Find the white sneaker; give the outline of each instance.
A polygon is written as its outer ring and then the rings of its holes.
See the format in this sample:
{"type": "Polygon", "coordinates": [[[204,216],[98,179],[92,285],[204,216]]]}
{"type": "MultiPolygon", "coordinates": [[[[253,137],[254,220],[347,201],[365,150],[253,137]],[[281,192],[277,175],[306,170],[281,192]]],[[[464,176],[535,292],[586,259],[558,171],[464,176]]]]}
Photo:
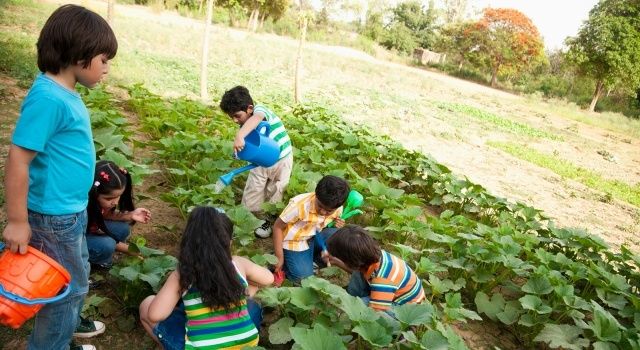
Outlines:
{"type": "Polygon", "coordinates": [[[266,238],[270,237],[272,232],[271,225],[269,222],[265,221],[261,226],[254,231],[254,234],[258,237],[262,238],[266,238]]]}
{"type": "Polygon", "coordinates": [[[70,350],[96,350],[96,347],[92,345],[87,344],[79,345],[78,345],[74,343],[70,344],[70,350]]]}
{"type": "Polygon", "coordinates": [[[106,328],[103,322],[82,318],[80,323],[73,334],[74,337],[83,338],[89,338],[104,333],[106,328]]]}

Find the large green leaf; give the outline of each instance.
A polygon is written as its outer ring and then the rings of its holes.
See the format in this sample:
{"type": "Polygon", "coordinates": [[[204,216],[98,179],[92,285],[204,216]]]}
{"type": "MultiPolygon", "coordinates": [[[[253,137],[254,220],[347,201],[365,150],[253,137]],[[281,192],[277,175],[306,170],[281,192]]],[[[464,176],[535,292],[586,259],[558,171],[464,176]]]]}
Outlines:
{"type": "Polygon", "coordinates": [[[614,343],[608,342],[595,342],[593,345],[593,349],[596,350],[619,350],[619,349],[614,343]]]}
{"type": "Polygon", "coordinates": [[[590,343],[588,339],[583,338],[583,332],[579,327],[563,324],[559,325],[551,324],[546,324],[542,330],[534,339],[535,342],[547,342],[550,348],[562,348],[572,350],[578,350],[589,347],[590,343]]]}
{"type": "Polygon", "coordinates": [[[296,287],[290,289],[290,303],[296,306],[301,309],[306,310],[312,310],[317,307],[320,300],[317,294],[313,289],[304,287],[296,287]]]}
{"type": "Polygon", "coordinates": [[[503,311],[505,305],[505,301],[502,294],[498,293],[494,294],[491,299],[483,292],[481,291],[476,294],[475,303],[479,312],[486,314],[489,318],[495,321],[497,318],[497,314],[503,311]]]}
{"type": "Polygon", "coordinates": [[[308,329],[296,327],[290,329],[290,333],[296,344],[300,348],[306,350],[347,350],[341,338],[336,334],[323,326],[318,324],[311,329],[308,329]]]}
{"type": "Polygon", "coordinates": [[[353,331],[358,334],[364,339],[374,346],[383,347],[388,345],[392,342],[392,337],[383,326],[376,322],[360,322],[357,326],[353,328],[353,331]]]}
{"type": "Polygon", "coordinates": [[[514,300],[506,302],[506,303],[503,311],[496,314],[496,316],[501,322],[505,324],[510,325],[518,321],[519,316],[524,312],[521,306],[520,302],[514,300]]]}
{"type": "Polygon", "coordinates": [[[594,301],[592,303],[594,309],[593,320],[587,324],[598,339],[605,342],[609,341],[618,342],[621,337],[621,330],[625,330],[614,317],[607,311],[594,301]]]}
{"type": "Polygon", "coordinates": [[[425,324],[429,324],[433,319],[435,315],[435,311],[434,306],[428,303],[424,302],[421,304],[405,304],[400,306],[396,306],[393,310],[396,318],[403,324],[413,326],[417,326],[425,324]]]}
{"type": "Polygon", "coordinates": [[[438,331],[434,330],[427,330],[423,335],[421,339],[421,345],[425,348],[429,350],[449,350],[449,342],[447,338],[438,331]]]}
{"type": "Polygon", "coordinates": [[[519,299],[523,308],[529,310],[535,311],[539,314],[547,314],[552,312],[552,308],[547,305],[543,300],[538,297],[534,295],[527,295],[519,299]]]}
{"type": "Polygon", "coordinates": [[[341,308],[349,317],[352,321],[357,322],[372,322],[379,318],[380,316],[363,302],[361,298],[348,295],[340,295],[339,298],[341,304],[341,308]]]}
{"type": "Polygon", "coordinates": [[[285,344],[293,339],[292,338],[289,330],[295,322],[293,319],[286,317],[280,319],[274,323],[269,326],[269,342],[272,344],[285,344]]]}
{"type": "Polygon", "coordinates": [[[276,307],[289,302],[290,296],[290,290],[287,288],[261,288],[255,296],[263,303],[268,306],[276,307]]]}
{"type": "Polygon", "coordinates": [[[552,292],[553,288],[548,278],[544,276],[539,275],[535,275],[529,279],[526,284],[522,286],[522,291],[526,293],[540,295],[544,295],[552,292]]]}

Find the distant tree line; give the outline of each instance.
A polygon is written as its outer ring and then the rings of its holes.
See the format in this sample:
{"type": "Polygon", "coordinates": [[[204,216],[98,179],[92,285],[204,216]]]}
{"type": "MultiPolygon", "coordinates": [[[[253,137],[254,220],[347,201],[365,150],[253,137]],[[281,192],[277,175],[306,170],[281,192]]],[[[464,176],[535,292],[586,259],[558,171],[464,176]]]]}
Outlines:
{"type": "MultiPolygon", "coordinates": [[[[446,60],[433,66],[450,74],[498,87],[526,93],[539,93],[547,97],[565,98],[591,110],[606,110],[617,111],[636,118],[640,117],[640,0],[601,0],[590,12],[588,20],[581,27],[577,35],[566,39],[566,50],[545,51],[542,39],[536,27],[527,16],[515,9],[487,8],[475,19],[467,18],[467,0],[440,0],[442,7],[436,8],[432,0],[427,3],[416,0],[401,1],[392,7],[389,0],[322,0],[312,4],[311,0],[215,0],[214,21],[252,30],[263,30],[299,38],[301,13],[312,14],[307,29],[307,39],[341,45],[350,45],[373,54],[376,44],[402,55],[412,55],[416,48],[423,48],[445,54],[446,60]]],[[[187,9],[204,14],[204,0],[164,0],[164,5],[169,8],[187,9]]],[[[139,3],[154,0],[132,0],[139,3]]]]}

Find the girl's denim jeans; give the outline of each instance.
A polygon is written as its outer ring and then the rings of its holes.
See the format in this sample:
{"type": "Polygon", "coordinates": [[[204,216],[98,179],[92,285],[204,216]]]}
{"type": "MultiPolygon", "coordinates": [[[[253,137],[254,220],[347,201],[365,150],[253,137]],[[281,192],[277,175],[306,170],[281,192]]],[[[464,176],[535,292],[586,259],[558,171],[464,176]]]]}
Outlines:
{"type": "MultiPolygon", "coordinates": [[[[102,234],[93,234],[89,233],[87,236],[87,245],[89,253],[89,263],[107,266],[111,265],[113,254],[115,250],[117,242],[110,236],[102,234]]],[[[105,224],[109,230],[119,241],[124,242],[130,234],[130,224],[127,222],[106,220],[105,224]]]]}
{"type": "Polygon", "coordinates": [[[85,235],[87,223],[87,216],[86,211],[68,215],[46,215],[29,211],[28,218],[32,231],[30,245],[41,251],[61,264],[71,274],[70,294],[61,301],[45,305],[36,315],[33,329],[28,341],[28,350],[68,350],[73,333],[76,328],[79,318],[79,314],[85,297],[88,291],[89,262],[85,235]]]}

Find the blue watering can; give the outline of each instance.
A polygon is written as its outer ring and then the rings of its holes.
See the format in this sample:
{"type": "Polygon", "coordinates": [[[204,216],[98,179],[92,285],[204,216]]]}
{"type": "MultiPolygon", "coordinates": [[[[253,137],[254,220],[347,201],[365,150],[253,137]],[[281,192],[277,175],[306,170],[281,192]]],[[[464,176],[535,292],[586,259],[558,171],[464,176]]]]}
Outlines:
{"type": "Polygon", "coordinates": [[[226,186],[230,184],[235,176],[243,172],[250,170],[259,166],[266,167],[273,166],[279,159],[280,153],[280,149],[276,141],[269,138],[270,128],[268,122],[262,121],[258,126],[245,137],[245,146],[241,151],[237,153],[237,158],[250,162],[251,164],[233,170],[219,177],[219,181],[226,186]]]}

